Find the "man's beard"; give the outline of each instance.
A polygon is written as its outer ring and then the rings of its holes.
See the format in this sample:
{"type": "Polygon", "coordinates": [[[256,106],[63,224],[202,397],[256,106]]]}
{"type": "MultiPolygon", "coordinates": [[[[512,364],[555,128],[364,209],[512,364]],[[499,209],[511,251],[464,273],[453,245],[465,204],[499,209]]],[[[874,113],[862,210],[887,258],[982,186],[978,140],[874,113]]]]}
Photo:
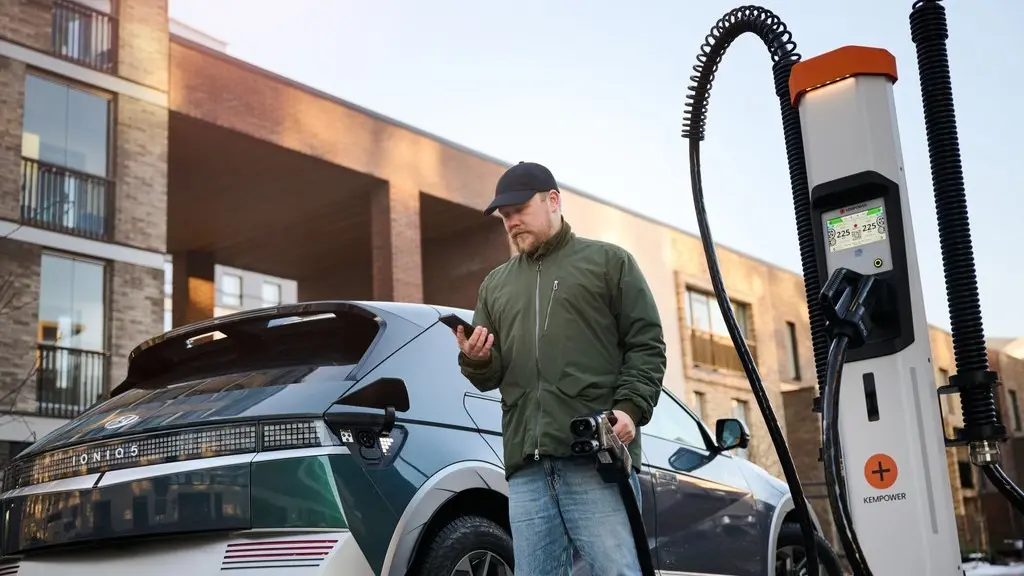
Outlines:
{"type": "Polygon", "coordinates": [[[519,255],[531,255],[536,252],[546,239],[550,237],[552,227],[549,223],[545,230],[539,232],[544,233],[548,234],[543,240],[539,238],[538,233],[527,232],[517,233],[512,236],[512,240],[519,255]]]}
{"type": "Polygon", "coordinates": [[[536,250],[540,243],[535,242],[532,234],[526,233],[522,233],[512,237],[513,243],[519,255],[529,255],[536,251],[536,250]]]}

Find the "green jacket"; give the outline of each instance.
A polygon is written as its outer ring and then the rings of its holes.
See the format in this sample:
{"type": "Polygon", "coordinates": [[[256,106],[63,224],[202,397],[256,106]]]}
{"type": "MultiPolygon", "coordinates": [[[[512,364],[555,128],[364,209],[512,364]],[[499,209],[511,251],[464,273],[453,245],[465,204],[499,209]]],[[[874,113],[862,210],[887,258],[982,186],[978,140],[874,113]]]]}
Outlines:
{"type": "Polygon", "coordinates": [[[565,221],[560,231],[541,246],[533,256],[518,255],[491,271],[480,286],[473,324],[487,327],[495,336],[490,361],[475,361],[459,353],[461,371],[480,391],[499,390],[501,395],[504,458],[507,478],[523,466],[525,458],[570,456],[571,434],[569,424],[573,417],[617,408],[630,415],[639,431],[628,449],[636,467],[642,461],[639,428],[649,422],[660,395],[666,363],[666,349],[658,310],[646,280],[631,254],[617,245],[577,237],[565,221]]]}

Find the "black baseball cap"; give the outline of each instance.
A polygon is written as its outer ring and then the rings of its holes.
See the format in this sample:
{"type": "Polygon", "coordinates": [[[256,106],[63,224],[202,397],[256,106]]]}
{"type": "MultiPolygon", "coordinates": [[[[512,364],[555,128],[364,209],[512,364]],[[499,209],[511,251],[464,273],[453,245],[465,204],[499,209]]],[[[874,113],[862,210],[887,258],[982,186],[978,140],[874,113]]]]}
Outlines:
{"type": "Polygon", "coordinates": [[[499,179],[496,186],[494,199],[483,213],[489,215],[499,208],[503,207],[520,205],[528,201],[536,194],[552,190],[559,191],[557,182],[549,169],[540,164],[531,162],[521,162],[509,168],[499,179]]]}

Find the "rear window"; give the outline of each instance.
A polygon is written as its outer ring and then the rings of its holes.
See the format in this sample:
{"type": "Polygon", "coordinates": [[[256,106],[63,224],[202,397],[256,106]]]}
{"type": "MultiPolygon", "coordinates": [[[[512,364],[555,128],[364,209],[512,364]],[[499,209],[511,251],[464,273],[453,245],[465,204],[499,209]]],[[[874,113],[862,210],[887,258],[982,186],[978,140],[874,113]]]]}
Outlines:
{"type": "Polygon", "coordinates": [[[129,361],[128,377],[113,392],[113,397],[44,438],[31,451],[41,452],[65,445],[106,439],[113,436],[137,434],[162,428],[222,422],[235,418],[251,419],[277,415],[322,414],[346,389],[363,358],[369,353],[382,327],[371,313],[358,309],[316,315],[264,313],[256,318],[242,313],[174,331],[138,347],[129,361]],[[107,426],[115,418],[124,418],[122,426],[107,426]]]}

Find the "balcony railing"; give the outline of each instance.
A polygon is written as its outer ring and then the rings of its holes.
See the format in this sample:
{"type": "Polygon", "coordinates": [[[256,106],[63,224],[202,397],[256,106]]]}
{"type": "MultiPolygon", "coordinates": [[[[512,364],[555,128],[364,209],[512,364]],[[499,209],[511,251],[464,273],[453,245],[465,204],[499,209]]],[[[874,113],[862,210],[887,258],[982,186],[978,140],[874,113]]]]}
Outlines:
{"type": "Polygon", "coordinates": [[[113,181],[31,159],[23,158],[21,173],[21,221],[25,224],[50,230],[100,240],[109,239],[113,210],[113,181]]]}
{"type": "MultiPolygon", "coordinates": [[[[743,372],[743,368],[730,337],[726,335],[719,335],[696,329],[691,329],[691,344],[692,360],[694,364],[706,368],[711,368],[729,371],[743,372]]],[[[757,351],[756,344],[748,340],[747,344],[755,363],[757,359],[757,351]]]]}
{"type": "Polygon", "coordinates": [[[38,366],[36,374],[36,401],[38,415],[61,418],[74,418],[96,403],[107,390],[107,353],[87,351],[44,344],[37,344],[38,366]]]}
{"type": "Polygon", "coordinates": [[[116,18],[111,15],[68,0],[54,0],[52,15],[52,48],[54,55],[69,61],[110,74],[115,74],[117,65],[118,28],[116,18]]]}

